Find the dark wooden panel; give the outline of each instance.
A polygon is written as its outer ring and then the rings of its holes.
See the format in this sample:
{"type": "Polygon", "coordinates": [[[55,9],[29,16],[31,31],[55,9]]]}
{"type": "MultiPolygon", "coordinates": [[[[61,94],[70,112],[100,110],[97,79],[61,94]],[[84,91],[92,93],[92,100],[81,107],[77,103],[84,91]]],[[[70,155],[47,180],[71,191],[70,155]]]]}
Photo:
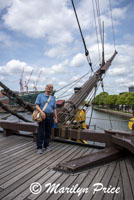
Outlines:
{"type": "Polygon", "coordinates": [[[94,178],[91,183],[90,183],[88,187],[89,187],[88,193],[87,194],[83,194],[85,195],[80,199],[84,200],[88,200],[92,199],[93,195],[93,189],[94,189],[93,185],[96,183],[102,182],[101,181],[102,179],[105,174],[108,167],[106,166],[102,166],[101,168],[97,168],[97,172],[94,178]]]}
{"type": "Polygon", "coordinates": [[[94,153],[81,157],[80,157],[76,159],[71,160],[67,162],[60,163],[60,164],[56,166],[56,168],[63,171],[72,172],[77,172],[86,168],[90,168],[95,166],[103,164],[116,159],[121,157],[121,156],[123,153],[119,150],[113,147],[108,147],[110,148],[105,148],[105,149],[100,151],[96,153],[94,153]]]}
{"type": "MultiPolygon", "coordinates": [[[[110,181],[108,185],[116,188],[118,187],[118,185],[117,187],[120,175],[120,170],[118,162],[114,171],[110,181]]],[[[112,200],[114,195],[114,194],[110,193],[105,193],[107,194],[104,194],[103,200],[112,200]]],[[[119,196],[119,192],[118,194],[115,193],[115,195],[119,196]]]]}
{"type": "Polygon", "coordinates": [[[10,129],[13,130],[20,130],[30,132],[37,132],[38,124],[36,123],[30,123],[26,122],[28,123],[22,122],[13,122],[5,120],[0,120],[0,127],[4,129],[7,129],[7,127],[10,131],[10,129]]]}
{"type": "MultiPolygon", "coordinates": [[[[113,173],[115,169],[116,164],[115,163],[111,165],[107,168],[107,170],[105,174],[102,178],[101,183],[102,183],[104,187],[108,188],[110,180],[111,180],[113,173]]],[[[102,200],[103,200],[104,194],[104,193],[101,189],[101,191],[96,192],[93,197],[92,199],[95,200],[99,200],[97,199],[102,200]]],[[[97,183],[99,183],[98,181],[97,183]]],[[[113,195],[114,197],[114,194],[113,195]]]]}
{"type": "Polygon", "coordinates": [[[132,189],[132,193],[134,198],[134,170],[132,166],[132,164],[130,158],[128,158],[126,159],[125,160],[126,165],[129,178],[130,182],[130,186],[132,189]]]}
{"type": "Polygon", "coordinates": [[[129,178],[127,169],[124,161],[121,161],[120,164],[121,174],[123,186],[123,191],[120,192],[124,192],[124,195],[125,199],[129,200],[133,199],[133,195],[132,192],[129,178]]]}

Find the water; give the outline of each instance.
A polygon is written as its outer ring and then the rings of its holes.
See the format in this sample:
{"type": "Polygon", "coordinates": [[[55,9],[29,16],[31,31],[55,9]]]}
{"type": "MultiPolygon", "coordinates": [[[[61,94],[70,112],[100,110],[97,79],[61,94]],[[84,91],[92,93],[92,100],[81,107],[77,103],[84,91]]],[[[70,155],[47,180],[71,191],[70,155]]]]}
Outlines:
{"type": "MultiPolygon", "coordinates": [[[[124,131],[128,131],[131,132],[131,131],[128,127],[129,118],[127,117],[111,114],[94,110],[93,109],[93,113],[91,122],[90,129],[95,130],[93,129],[97,130],[112,129],[110,128],[124,131]]],[[[30,120],[32,120],[32,116],[27,114],[28,113],[18,113],[21,115],[26,118],[30,120]]],[[[91,107],[90,107],[87,114],[86,124],[89,124],[89,121],[91,113],[91,107]]],[[[10,115],[7,119],[11,121],[20,121],[19,119],[14,116],[10,115]]],[[[9,115],[4,113],[5,114],[0,114],[0,118],[9,115]]]]}
{"type": "MultiPolygon", "coordinates": [[[[91,121],[91,125],[90,127],[93,131],[95,127],[96,129],[96,130],[113,129],[125,131],[127,131],[131,132],[131,131],[128,126],[129,118],[127,117],[122,116],[118,115],[112,114],[107,113],[94,110],[93,111],[92,119],[91,121]]],[[[91,113],[91,107],[90,107],[88,112],[87,114],[87,118],[86,123],[89,124],[89,120],[91,113]]]]}

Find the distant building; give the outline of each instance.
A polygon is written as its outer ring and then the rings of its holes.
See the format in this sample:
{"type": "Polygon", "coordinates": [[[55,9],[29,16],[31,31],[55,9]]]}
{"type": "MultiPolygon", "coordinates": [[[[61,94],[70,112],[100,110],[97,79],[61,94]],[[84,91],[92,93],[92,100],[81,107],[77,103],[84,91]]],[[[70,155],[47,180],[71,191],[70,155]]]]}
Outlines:
{"type": "Polygon", "coordinates": [[[129,92],[134,92],[134,86],[130,86],[129,88],[129,92]]]}

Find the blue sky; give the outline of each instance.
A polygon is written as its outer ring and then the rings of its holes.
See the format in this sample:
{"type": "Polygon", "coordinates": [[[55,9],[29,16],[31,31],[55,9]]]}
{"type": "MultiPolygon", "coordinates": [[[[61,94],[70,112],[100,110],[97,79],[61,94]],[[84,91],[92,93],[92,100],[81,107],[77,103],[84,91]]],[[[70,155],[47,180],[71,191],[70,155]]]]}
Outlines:
{"type": "MultiPolygon", "coordinates": [[[[59,89],[70,82],[75,80],[91,70],[84,55],[84,49],[70,0],[0,0],[0,76],[0,80],[10,88],[14,90],[20,90],[19,82],[23,68],[24,68],[23,84],[27,81],[32,70],[34,70],[29,83],[29,90],[33,90],[34,84],[37,80],[38,76],[41,70],[40,79],[37,86],[38,90],[44,90],[46,83],[52,83],[55,89],[59,89]]],[[[112,0],[112,9],[116,46],[118,53],[107,74],[104,80],[104,89],[111,94],[127,91],[129,86],[134,85],[134,54],[134,25],[133,27],[134,16],[133,12],[134,8],[134,1],[130,0],[112,0]]],[[[93,66],[97,63],[99,65],[98,61],[99,57],[95,30],[94,25],[92,1],[90,0],[74,0],[75,5],[82,29],[85,40],[92,60],[93,66]]],[[[105,28],[105,56],[106,60],[111,57],[114,51],[113,39],[109,6],[109,0],[99,0],[100,4],[101,20],[104,20],[105,28]]],[[[88,75],[76,85],[81,86],[88,77],[88,75]]],[[[71,94],[73,90],[71,87],[68,92],[71,94]]],[[[101,45],[98,46],[101,50],[101,45]]]]}

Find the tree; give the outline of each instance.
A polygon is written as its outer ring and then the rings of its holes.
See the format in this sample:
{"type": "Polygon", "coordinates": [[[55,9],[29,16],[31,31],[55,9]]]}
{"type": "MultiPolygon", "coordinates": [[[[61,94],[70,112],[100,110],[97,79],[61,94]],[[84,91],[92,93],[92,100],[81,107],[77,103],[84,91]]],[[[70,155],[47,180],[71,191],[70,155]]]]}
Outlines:
{"type": "Polygon", "coordinates": [[[118,97],[118,95],[111,95],[107,96],[107,97],[104,102],[105,105],[115,105],[118,97]]]}
{"type": "Polygon", "coordinates": [[[96,104],[97,105],[110,105],[108,106],[113,107],[115,105],[134,105],[134,92],[125,92],[124,94],[120,95],[110,95],[106,92],[103,92],[101,93],[95,97],[92,103],[96,104]]]}
{"type": "Polygon", "coordinates": [[[118,95],[117,102],[116,100],[116,105],[126,105],[127,104],[126,99],[128,95],[128,92],[125,93],[121,95],[118,95]]]}
{"type": "Polygon", "coordinates": [[[93,103],[97,105],[104,105],[105,99],[110,95],[106,92],[103,92],[101,93],[94,98],[93,103]]]}
{"type": "Polygon", "coordinates": [[[134,105],[134,92],[131,92],[130,94],[129,92],[126,98],[126,104],[129,105],[134,105]]]}

